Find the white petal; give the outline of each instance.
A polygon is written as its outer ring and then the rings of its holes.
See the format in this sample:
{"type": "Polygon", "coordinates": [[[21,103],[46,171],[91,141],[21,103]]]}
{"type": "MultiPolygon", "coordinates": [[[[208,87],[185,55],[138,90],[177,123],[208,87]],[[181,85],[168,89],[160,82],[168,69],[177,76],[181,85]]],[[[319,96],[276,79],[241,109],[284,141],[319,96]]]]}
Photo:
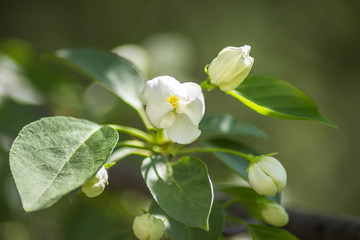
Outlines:
{"type": "Polygon", "coordinates": [[[161,120],[159,126],[159,128],[167,128],[169,127],[174,123],[175,119],[175,114],[171,111],[167,113],[161,120]]]}
{"type": "Polygon", "coordinates": [[[186,91],[187,97],[186,101],[191,101],[200,97],[201,96],[203,96],[201,86],[197,84],[192,82],[187,82],[182,84],[181,84],[185,91],[186,91]]]}
{"type": "Polygon", "coordinates": [[[151,122],[154,126],[158,128],[162,128],[161,126],[162,120],[173,108],[171,104],[165,101],[162,101],[164,102],[158,104],[154,103],[151,103],[146,106],[146,112],[151,122]]]}
{"type": "Polygon", "coordinates": [[[185,98],[186,98],[186,93],[182,86],[181,87],[181,83],[174,78],[169,76],[160,76],[148,81],[147,82],[145,87],[141,93],[140,98],[145,105],[150,104],[159,104],[163,102],[166,98],[173,94],[180,97],[185,98]]]}
{"type": "Polygon", "coordinates": [[[249,182],[252,188],[258,193],[262,195],[273,196],[275,195],[277,191],[277,187],[272,179],[262,171],[262,170],[258,165],[258,163],[255,163],[250,166],[248,174],[249,182]]]}
{"type": "Polygon", "coordinates": [[[194,141],[199,137],[201,132],[198,128],[198,126],[193,124],[189,118],[184,114],[176,114],[176,117],[174,123],[169,127],[165,129],[167,135],[171,140],[180,144],[188,144],[194,141]]]}
{"type": "Polygon", "coordinates": [[[205,108],[204,97],[202,93],[201,88],[198,84],[189,82],[190,83],[185,83],[181,85],[184,86],[188,96],[188,101],[186,101],[180,100],[177,109],[176,109],[178,113],[184,113],[189,117],[193,124],[198,125],[202,118],[205,112],[205,108]]]}
{"type": "Polygon", "coordinates": [[[186,114],[191,121],[194,125],[198,125],[200,122],[203,116],[205,111],[205,107],[203,98],[204,97],[193,100],[192,102],[187,102],[179,101],[179,105],[177,108],[177,112],[181,114],[186,114]]]}

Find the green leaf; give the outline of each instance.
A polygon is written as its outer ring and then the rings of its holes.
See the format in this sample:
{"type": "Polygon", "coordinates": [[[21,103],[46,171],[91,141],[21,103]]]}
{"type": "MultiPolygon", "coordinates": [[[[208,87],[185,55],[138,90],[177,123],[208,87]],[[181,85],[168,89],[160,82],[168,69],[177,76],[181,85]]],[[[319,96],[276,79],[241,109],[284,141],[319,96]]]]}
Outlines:
{"type": "Polygon", "coordinates": [[[163,210],[170,216],[176,220],[186,225],[193,227],[200,227],[206,230],[209,230],[209,217],[213,200],[213,193],[212,184],[205,163],[198,159],[189,157],[183,157],[178,162],[174,163],[167,162],[162,156],[153,156],[145,159],[142,164],[141,169],[143,177],[154,198],[163,210]]]}
{"type": "Polygon", "coordinates": [[[200,123],[199,127],[202,132],[202,136],[226,135],[239,136],[247,136],[260,138],[264,139],[267,138],[266,134],[262,131],[254,126],[250,124],[245,123],[241,123],[231,115],[215,115],[213,116],[205,116],[200,123]]]}
{"type": "Polygon", "coordinates": [[[293,235],[285,229],[267,226],[251,224],[247,224],[246,226],[253,240],[298,240],[298,238],[293,235]]]}
{"type": "MultiPolygon", "coordinates": [[[[265,204],[267,202],[269,202],[270,197],[266,196],[260,195],[253,190],[252,188],[243,186],[236,186],[238,187],[234,187],[228,188],[222,191],[224,192],[230,196],[231,196],[231,200],[228,202],[232,204],[237,203],[241,203],[241,206],[245,207],[249,213],[260,221],[264,221],[261,215],[261,206],[265,204]]],[[[279,203],[280,197],[279,193],[273,197],[271,197],[271,200],[279,203]]]]}
{"type": "Polygon", "coordinates": [[[289,83],[275,78],[263,76],[253,76],[246,78],[244,82],[243,81],[236,90],[230,91],[228,93],[241,101],[246,105],[261,114],[264,115],[278,118],[287,119],[312,120],[336,128],[336,125],[320,115],[317,107],[311,98],[289,83]]]}
{"type": "Polygon", "coordinates": [[[23,128],[14,142],[10,151],[10,168],[22,201],[23,207],[26,211],[33,211],[49,207],[57,201],[64,195],[79,187],[89,180],[101,167],[106,162],[118,140],[118,135],[116,131],[108,126],[101,126],[88,121],[69,117],[47,117],[31,123],[23,128]]]}
{"type": "Polygon", "coordinates": [[[56,56],[67,61],[97,81],[124,101],[137,110],[141,108],[142,104],[138,97],[140,92],[143,88],[145,83],[143,77],[133,64],[121,57],[111,53],[90,49],[64,49],[56,51],[56,56]]]}
{"type": "Polygon", "coordinates": [[[168,216],[160,207],[156,202],[153,203],[149,211],[151,213],[165,220],[166,232],[168,233],[172,240],[218,240],[222,234],[224,223],[224,211],[220,203],[215,201],[212,208],[209,220],[209,231],[205,231],[200,228],[192,228],[185,225],[168,216]]]}
{"type": "MultiPolygon", "coordinates": [[[[227,166],[237,174],[246,180],[248,180],[247,173],[247,169],[249,164],[247,160],[240,156],[228,153],[220,152],[213,152],[213,154],[227,166]]],[[[206,146],[220,148],[224,148],[241,152],[248,154],[252,154],[257,155],[256,152],[250,149],[244,145],[234,140],[223,138],[215,138],[210,140],[204,141],[204,142],[206,146]]]]}

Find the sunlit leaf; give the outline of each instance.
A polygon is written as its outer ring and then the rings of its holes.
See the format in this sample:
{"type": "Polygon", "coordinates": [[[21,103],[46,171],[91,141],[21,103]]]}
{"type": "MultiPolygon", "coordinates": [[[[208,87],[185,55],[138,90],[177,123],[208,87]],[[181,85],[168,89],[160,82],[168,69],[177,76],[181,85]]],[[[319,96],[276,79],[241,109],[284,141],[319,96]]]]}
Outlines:
{"type": "Polygon", "coordinates": [[[202,132],[202,136],[226,135],[239,136],[248,136],[260,138],[266,138],[266,134],[264,132],[252,125],[247,123],[242,123],[230,115],[215,115],[213,116],[205,116],[200,123],[199,127],[202,132]]]}
{"type": "Polygon", "coordinates": [[[143,89],[145,82],[141,74],[132,63],[121,57],[115,54],[91,49],[64,49],[56,52],[56,56],[66,60],[80,70],[104,86],[131,106],[136,109],[141,108],[142,104],[138,97],[141,90],[143,89]]]}
{"type": "Polygon", "coordinates": [[[246,105],[259,113],[263,115],[285,119],[312,120],[332,127],[336,127],[336,125],[320,115],[317,107],[311,98],[289,83],[275,78],[263,76],[252,76],[245,79],[245,81],[239,85],[238,89],[228,92],[228,93],[241,101],[246,105]]]}
{"type": "Polygon", "coordinates": [[[10,163],[11,171],[21,198],[23,206],[26,211],[33,211],[49,207],[66,194],[79,187],[91,178],[107,160],[116,144],[118,139],[118,135],[116,131],[108,126],[101,126],[88,121],[69,117],[50,117],[41,119],[26,126],[22,129],[13,144],[10,153],[10,163]]]}
{"type": "Polygon", "coordinates": [[[213,200],[213,193],[212,184],[209,177],[206,165],[199,159],[188,157],[183,157],[176,163],[169,163],[161,156],[154,156],[144,159],[141,169],[143,177],[154,198],[160,206],[169,216],[182,223],[192,227],[200,227],[206,230],[209,228],[209,217],[213,200]]]}

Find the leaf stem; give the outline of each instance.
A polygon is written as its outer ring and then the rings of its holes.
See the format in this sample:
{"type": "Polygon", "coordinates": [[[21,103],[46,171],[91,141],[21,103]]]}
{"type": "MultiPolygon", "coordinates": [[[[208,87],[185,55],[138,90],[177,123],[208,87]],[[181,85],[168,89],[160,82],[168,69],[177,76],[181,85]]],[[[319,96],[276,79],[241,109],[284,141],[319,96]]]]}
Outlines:
{"type": "Polygon", "coordinates": [[[251,154],[247,154],[237,151],[229,149],[223,148],[218,148],[200,147],[193,147],[178,151],[177,154],[184,154],[200,152],[222,152],[240,156],[244,158],[249,162],[253,159],[254,156],[251,154]]]}
{"type": "Polygon", "coordinates": [[[109,124],[109,126],[118,131],[121,132],[137,137],[150,143],[152,143],[152,137],[147,133],[138,129],[130,127],[119,125],[113,124],[109,124]]]}
{"type": "Polygon", "coordinates": [[[154,129],[154,127],[151,123],[143,107],[141,107],[136,109],[145,126],[147,129],[148,130],[154,129]]]}
{"type": "Polygon", "coordinates": [[[245,221],[239,218],[234,217],[230,216],[226,216],[226,219],[234,221],[242,224],[246,226],[247,228],[248,224],[246,221],[245,221]]]}

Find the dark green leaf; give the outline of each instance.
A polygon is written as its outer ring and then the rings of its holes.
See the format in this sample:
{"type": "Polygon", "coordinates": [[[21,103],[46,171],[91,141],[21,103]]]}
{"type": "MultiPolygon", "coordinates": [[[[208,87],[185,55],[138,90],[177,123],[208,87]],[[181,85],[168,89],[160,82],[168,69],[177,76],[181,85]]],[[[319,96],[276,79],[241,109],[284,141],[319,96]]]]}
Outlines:
{"type": "Polygon", "coordinates": [[[135,109],[141,108],[142,104],[138,97],[140,92],[144,86],[144,79],[133,64],[121,57],[111,53],[90,49],[64,49],[56,52],[56,56],[66,60],[73,65],[84,72],[89,76],[96,80],[135,109]]]}
{"type": "Polygon", "coordinates": [[[154,156],[144,159],[141,169],[143,177],[154,198],[160,206],[169,216],[182,223],[192,227],[200,227],[208,231],[209,226],[208,222],[211,208],[213,201],[213,195],[212,184],[209,177],[206,165],[201,160],[189,157],[183,157],[176,163],[172,163],[166,162],[162,156],[154,156]]]}
{"type": "Polygon", "coordinates": [[[22,129],[13,144],[10,153],[10,165],[12,173],[22,201],[23,206],[26,211],[33,211],[49,207],[64,195],[81,186],[92,177],[107,160],[116,144],[118,140],[118,135],[116,131],[108,126],[101,126],[91,122],[84,120],[67,117],[50,117],[41,119],[26,126],[22,129]]]}
{"type": "Polygon", "coordinates": [[[199,228],[192,228],[185,225],[177,221],[170,217],[161,209],[159,205],[155,203],[151,206],[150,213],[154,214],[165,220],[166,232],[168,233],[172,240],[218,240],[221,236],[224,224],[224,211],[220,203],[215,201],[212,207],[209,222],[209,231],[205,231],[199,228]]]}
{"type": "Polygon", "coordinates": [[[287,119],[312,120],[332,127],[336,127],[336,125],[320,115],[317,107],[311,98],[289,83],[278,79],[264,76],[252,76],[245,79],[244,83],[241,83],[237,89],[229,92],[229,94],[235,97],[241,101],[246,105],[261,114],[268,116],[287,119]]]}
{"type": "Polygon", "coordinates": [[[267,226],[251,224],[247,224],[247,228],[253,240],[296,240],[299,239],[286,230],[279,228],[267,226]]]}
{"type": "Polygon", "coordinates": [[[199,127],[202,132],[202,136],[226,135],[241,136],[248,136],[260,138],[265,138],[267,137],[265,133],[251,124],[241,123],[236,119],[230,115],[215,115],[213,116],[205,116],[200,123],[199,127]]]}
{"type": "MultiPolygon", "coordinates": [[[[247,160],[240,156],[228,153],[220,152],[214,152],[213,154],[232,170],[240,176],[246,180],[248,180],[247,174],[246,170],[247,170],[249,164],[247,160]]],[[[252,154],[257,155],[255,152],[244,145],[236,141],[230,139],[222,138],[216,138],[204,142],[206,146],[220,148],[224,148],[241,152],[248,154],[252,154]]]]}

